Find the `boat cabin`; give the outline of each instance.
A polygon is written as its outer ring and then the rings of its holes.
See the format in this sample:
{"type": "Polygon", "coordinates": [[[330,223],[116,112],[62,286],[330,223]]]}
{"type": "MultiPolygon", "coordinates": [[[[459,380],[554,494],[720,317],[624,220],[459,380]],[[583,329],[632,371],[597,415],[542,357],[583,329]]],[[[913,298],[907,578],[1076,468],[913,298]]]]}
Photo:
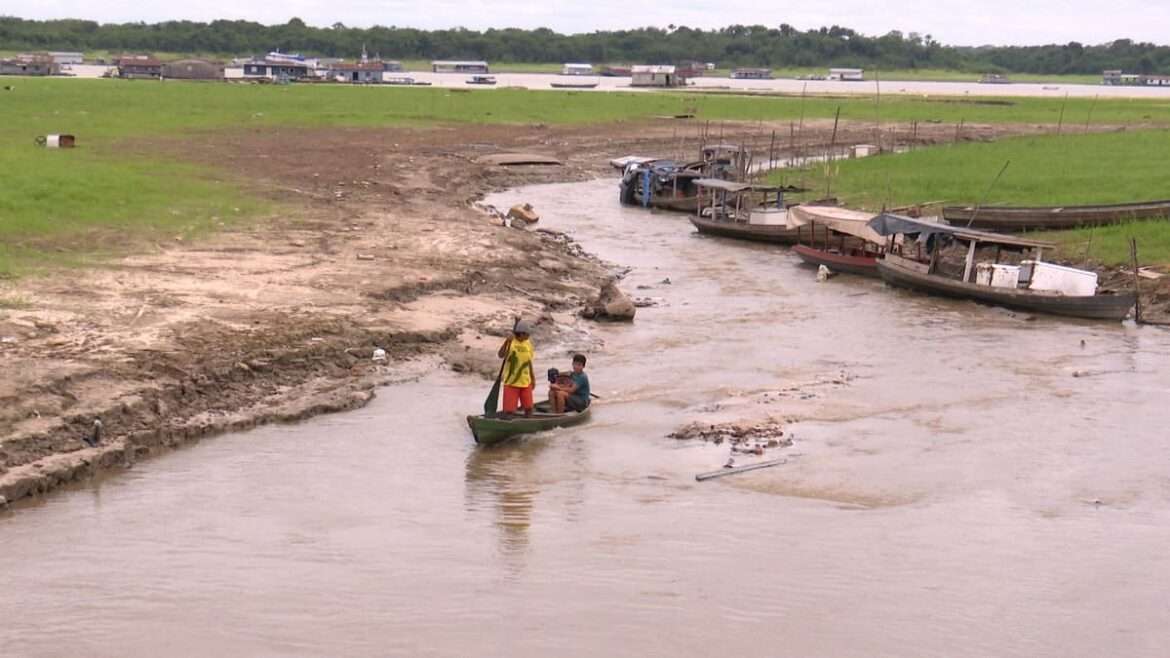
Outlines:
{"type": "Polygon", "coordinates": [[[816,249],[825,253],[847,256],[875,258],[881,255],[885,249],[886,239],[868,225],[875,218],[875,214],[831,205],[797,205],[789,209],[787,220],[789,226],[797,229],[800,233],[800,244],[816,249]]]}
{"type": "Polygon", "coordinates": [[[762,225],[787,225],[782,187],[773,185],[764,185],[709,178],[702,178],[694,182],[699,194],[698,215],[712,220],[762,225]]]}
{"type": "Polygon", "coordinates": [[[1043,250],[1056,247],[1054,243],[1040,241],[889,214],[881,214],[869,224],[875,232],[889,238],[886,250],[917,266],[911,268],[927,275],[948,277],[962,282],[991,287],[1052,292],[1065,295],[1092,295],[1096,293],[1097,277],[1096,273],[1043,262],[1043,250]],[[910,247],[904,239],[900,244],[893,238],[900,235],[913,238],[913,252],[907,253],[910,247]],[[945,252],[952,243],[960,247],[950,259],[945,252]]]}

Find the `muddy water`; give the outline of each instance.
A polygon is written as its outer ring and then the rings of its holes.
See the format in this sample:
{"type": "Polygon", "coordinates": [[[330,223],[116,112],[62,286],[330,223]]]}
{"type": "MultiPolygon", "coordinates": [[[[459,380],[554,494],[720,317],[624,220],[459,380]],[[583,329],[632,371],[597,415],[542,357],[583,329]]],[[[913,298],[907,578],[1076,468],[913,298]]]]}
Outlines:
{"type": "MultiPolygon", "coordinates": [[[[528,200],[544,214],[542,225],[567,230],[603,258],[634,267],[623,284],[632,294],[658,299],[632,326],[589,327],[604,346],[589,353],[594,390],[605,397],[591,423],[494,450],[476,450],[460,415],[481,405],[485,383],[436,370],[416,382],[387,388],[363,411],[210,440],[110,478],[7,512],[0,522],[0,653],[7,655],[442,655],[1163,656],[1170,652],[1170,407],[1170,334],[1118,324],[1068,322],[887,290],[878,282],[839,277],[820,284],[785,251],[694,236],[684,216],[618,208],[613,181],[519,189],[488,200],[498,206],[528,200]],[[724,463],[729,447],[663,438],[684,421],[759,419],[771,415],[787,419],[795,441],[783,466],[700,484],[692,476],[724,463]]],[[[540,345],[540,368],[559,364],[576,344],[540,345]]]]}

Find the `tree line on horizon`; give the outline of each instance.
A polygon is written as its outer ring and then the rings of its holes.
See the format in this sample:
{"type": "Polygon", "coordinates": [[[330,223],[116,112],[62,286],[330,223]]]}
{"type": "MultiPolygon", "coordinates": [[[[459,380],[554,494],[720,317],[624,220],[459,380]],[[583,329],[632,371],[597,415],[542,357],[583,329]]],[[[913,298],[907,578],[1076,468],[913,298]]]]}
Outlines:
{"type": "Polygon", "coordinates": [[[849,66],[888,69],[946,69],[985,73],[1096,74],[1111,68],[1137,73],[1170,72],[1170,47],[1121,39],[1095,46],[1076,42],[1034,46],[944,46],[928,34],[894,32],[871,37],[837,25],[801,31],[791,26],[733,25],[708,31],[675,25],[566,35],[544,28],[528,30],[512,28],[477,31],[460,28],[433,31],[394,27],[353,28],[337,23],[329,27],[312,27],[295,17],[283,24],[268,26],[248,21],[215,20],[209,23],[185,21],[109,24],[77,19],[39,21],[0,16],[0,47],[10,50],[89,50],[250,55],[277,50],[315,56],[354,58],[364,49],[388,59],[479,59],[510,62],[537,63],[580,61],[598,63],[675,63],[683,61],[714,62],[721,66],[784,67],[849,66]]]}

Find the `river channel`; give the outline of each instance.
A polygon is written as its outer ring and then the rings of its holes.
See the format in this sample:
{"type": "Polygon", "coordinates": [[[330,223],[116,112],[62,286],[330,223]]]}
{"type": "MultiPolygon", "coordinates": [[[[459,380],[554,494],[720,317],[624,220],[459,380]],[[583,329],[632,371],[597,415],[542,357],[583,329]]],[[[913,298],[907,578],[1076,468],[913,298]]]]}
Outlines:
{"type": "MultiPolygon", "coordinates": [[[[1164,656],[1170,654],[1170,498],[1170,333],[1158,329],[1042,317],[890,290],[879,282],[840,276],[821,283],[786,250],[700,237],[682,215],[621,208],[614,180],[513,189],[486,200],[500,208],[525,200],[542,212],[541,226],[568,232],[600,258],[632,268],[621,286],[632,294],[656,300],[632,325],[578,325],[590,334],[589,371],[599,401],[592,422],[490,450],[476,449],[462,416],[481,406],[488,384],[435,367],[416,381],[383,388],[374,402],[359,411],[215,438],[0,514],[0,654],[7,656],[293,655],[298,656],[1164,656]],[[752,421],[781,418],[795,443],[767,455],[788,460],[775,468],[699,483],[693,477],[727,461],[729,446],[665,438],[685,422],[752,421]]],[[[538,345],[537,370],[562,364],[575,345],[538,345]]]]}

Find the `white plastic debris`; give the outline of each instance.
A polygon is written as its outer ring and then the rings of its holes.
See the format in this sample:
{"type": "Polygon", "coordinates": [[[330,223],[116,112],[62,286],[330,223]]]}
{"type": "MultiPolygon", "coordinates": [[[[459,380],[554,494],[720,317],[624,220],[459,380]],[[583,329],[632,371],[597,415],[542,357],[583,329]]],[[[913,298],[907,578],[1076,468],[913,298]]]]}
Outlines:
{"type": "Polygon", "coordinates": [[[835,274],[831,269],[826,266],[822,264],[818,266],[816,278],[817,282],[823,282],[827,280],[835,274]]]}
{"type": "Polygon", "coordinates": [[[372,360],[376,363],[386,363],[388,360],[388,356],[385,350],[381,348],[377,348],[373,351],[372,360]]]}

